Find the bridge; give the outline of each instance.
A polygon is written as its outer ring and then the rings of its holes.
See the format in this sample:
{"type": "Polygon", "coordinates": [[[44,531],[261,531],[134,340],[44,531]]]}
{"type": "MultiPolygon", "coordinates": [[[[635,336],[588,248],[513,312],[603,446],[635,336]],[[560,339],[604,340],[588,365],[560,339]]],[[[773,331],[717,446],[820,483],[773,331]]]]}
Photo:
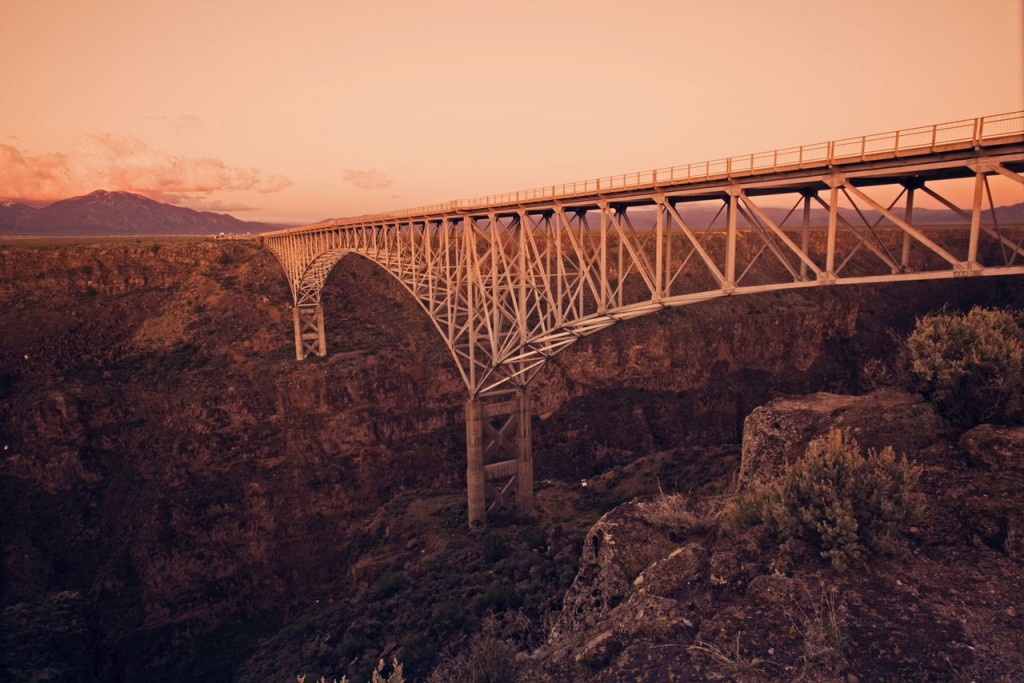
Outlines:
{"type": "Polygon", "coordinates": [[[329,220],[302,227],[265,233],[260,240],[277,256],[288,278],[293,296],[296,359],[327,354],[321,293],[330,270],[349,253],[365,257],[388,272],[416,299],[444,340],[466,386],[468,520],[471,529],[484,527],[487,510],[506,507],[528,516],[534,507],[529,384],[549,359],[579,339],[624,320],[715,298],[798,288],[1024,273],[1024,230],[1019,222],[1001,220],[993,200],[991,179],[997,175],[1024,186],[1024,115],[1022,111],[457,201],[379,214],[329,220]],[[937,224],[927,221],[919,204],[923,194],[953,218],[937,224]],[[948,188],[956,178],[973,190],[959,199],[948,188]]]}

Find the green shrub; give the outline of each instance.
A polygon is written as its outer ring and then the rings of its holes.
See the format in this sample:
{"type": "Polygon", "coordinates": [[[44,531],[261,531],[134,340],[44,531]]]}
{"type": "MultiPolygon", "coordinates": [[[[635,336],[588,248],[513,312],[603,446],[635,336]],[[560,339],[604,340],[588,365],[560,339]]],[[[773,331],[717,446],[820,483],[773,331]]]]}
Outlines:
{"type": "Polygon", "coordinates": [[[1019,320],[1010,312],[975,308],[964,316],[943,314],[925,316],[918,320],[914,330],[905,341],[904,354],[911,388],[926,395],[948,419],[961,426],[971,426],[984,422],[1003,422],[1019,420],[1024,414],[1022,391],[1024,384],[1024,331],[1019,320]]]}
{"type": "Polygon", "coordinates": [[[815,548],[838,569],[862,564],[870,553],[896,554],[903,546],[902,530],[912,522],[920,507],[916,487],[921,470],[903,458],[897,458],[889,446],[880,453],[871,450],[865,458],[856,441],[846,432],[834,430],[826,436],[812,441],[803,456],[788,465],[778,477],[767,482],[753,484],[738,495],[737,508],[743,511],[741,522],[767,524],[784,542],[784,547],[792,548],[795,541],[806,542],[815,548]]]}

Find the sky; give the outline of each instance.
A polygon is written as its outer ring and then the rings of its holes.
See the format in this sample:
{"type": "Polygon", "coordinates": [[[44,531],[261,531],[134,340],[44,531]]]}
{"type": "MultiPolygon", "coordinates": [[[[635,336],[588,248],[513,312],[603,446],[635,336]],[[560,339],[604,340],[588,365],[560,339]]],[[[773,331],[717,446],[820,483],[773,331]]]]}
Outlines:
{"type": "Polygon", "coordinates": [[[541,186],[1024,109],[1024,0],[860,0],[844,3],[815,0],[438,0],[278,1],[264,0],[0,0],[0,199],[45,202],[102,189],[131,191],[191,208],[225,211],[244,219],[297,224],[541,186]]]}

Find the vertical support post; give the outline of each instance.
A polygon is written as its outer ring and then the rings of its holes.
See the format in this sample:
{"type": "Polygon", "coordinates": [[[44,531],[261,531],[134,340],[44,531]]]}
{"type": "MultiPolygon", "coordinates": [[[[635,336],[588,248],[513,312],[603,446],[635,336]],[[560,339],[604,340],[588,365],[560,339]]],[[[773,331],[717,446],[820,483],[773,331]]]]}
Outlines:
{"type": "Polygon", "coordinates": [[[518,275],[518,300],[517,321],[520,343],[525,345],[528,336],[527,323],[527,291],[529,278],[527,272],[527,252],[528,248],[527,231],[529,224],[528,214],[524,210],[520,210],[518,225],[518,257],[517,261],[518,275]]]}
{"type": "Polygon", "coordinates": [[[838,202],[839,188],[841,181],[837,179],[830,180],[830,194],[827,236],[826,261],[825,276],[830,280],[835,280],[835,258],[837,223],[837,206],[838,202]]]}
{"type": "MultiPolygon", "coordinates": [[[[803,208],[801,242],[801,249],[805,255],[809,256],[810,221],[812,190],[805,190],[802,192],[803,198],[803,208]]],[[[801,278],[806,279],[807,275],[807,264],[801,258],[800,269],[800,274],[801,278]]]]}
{"type": "Polygon", "coordinates": [[[600,258],[599,270],[601,294],[598,303],[598,313],[603,313],[607,310],[609,295],[609,286],[607,265],[608,259],[607,249],[608,239],[608,233],[607,229],[608,219],[608,206],[607,202],[599,201],[600,217],[600,258]]]}
{"type": "MultiPolygon", "coordinates": [[[[912,240],[910,234],[903,230],[902,248],[900,265],[902,272],[908,272],[910,263],[910,252],[912,244],[912,240]]],[[[907,188],[907,200],[904,215],[904,221],[909,225],[913,225],[913,215],[915,186],[910,184],[907,188]]]]}
{"type": "Polygon", "coordinates": [[[463,218],[463,248],[462,257],[465,261],[466,293],[466,311],[468,331],[468,383],[470,391],[474,392],[477,388],[476,376],[477,372],[476,357],[478,335],[476,317],[478,305],[475,301],[475,291],[478,285],[478,259],[474,220],[469,214],[463,218]]]}
{"type": "Polygon", "coordinates": [[[466,403],[467,485],[468,519],[469,528],[473,531],[483,529],[486,525],[485,496],[486,498],[483,438],[483,409],[482,402],[475,398],[470,398],[466,403]]]}
{"type": "Polygon", "coordinates": [[[317,304],[316,309],[317,338],[319,355],[324,358],[327,352],[326,345],[324,314],[322,304],[317,304]]]}
{"type": "Polygon", "coordinates": [[[727,217],[725,278],[725,288],[727,292],[733,291],[736,285],[735,278],[737,238],[737,212],[738,190],[730,188],[729,193],[727,217]]]}
{"type": "Polygon", "coordinates": [[[296,303],[293,307],[294,334],[295,342],[296,360],[300,361],[305,359],[302,335],[302,325],[299,307],[296,303]]]}
{"type": "Polygon", "coordinates": [[[981,221],[983,193],[985,182],[985,174],[979,168],[976,173],[975,184],[971,218],[971,222],[967,260],[967,267],[968,271],[972,271],[978,268],[977,255],[981,221]]]}
{"type": "MultiPolygon", "coordinates": [[[[616,236],[617,246],[616,297],[615,306],[621,308],[624,303],[624,294],[625,290],[624,283],[624,244],[625,238],[620,230],[616,236]]],[[[616,212],[620,214],[617,220],[617,225],[621,225],[621,211],[616,212]]]]}
{"type": "Polygon", "coordinates": [[[664,294],[664,242],[665,236],[664,226],[665,210],[661,203],[657,203],[656,231],[655,260],[655,271],[654,275],[655,287],[653,294],[652,300],[656,302],[660,302],[664,294]]]}
{"type": "Polygon", "coordinates": [[[293,306],[293,318],[295,334],[296,359],[301,361],[312,355],[326,356],[326,345],[323,306],[319,303],[305,305],[297,304],[293,306]]]}
{"type": "Polygon", "coordinates": [[[666,226],[665,232],[664,263],[665,272],[664,293],[665,297],[671,297],[672,263],[672,219],[669,213],[669,207],[666,199],[658,208],[664,213],[664,219],[666,226]]]}
{"type": "Polygon", "coordinates": [[[529,390],[524,386],[517,394],[518,411],[517,420],[517,465],[516,502],[518,514],[525,516],[533,515],[533,479],[531,401],[529,390]]]}

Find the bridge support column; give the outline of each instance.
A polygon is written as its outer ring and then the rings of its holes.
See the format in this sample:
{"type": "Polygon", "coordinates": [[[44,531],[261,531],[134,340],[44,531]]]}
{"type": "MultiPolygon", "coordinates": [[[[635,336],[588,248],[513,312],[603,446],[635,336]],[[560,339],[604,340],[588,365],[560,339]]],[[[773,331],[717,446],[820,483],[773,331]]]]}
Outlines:
{"type": "Polygon", "coordinates": [[[516,498],[517,512],[523,516],[531,516],[533,512],[533,472],[532,449],[532,412],[529,392],[525,389],[517,393],[518,404],[517,427],[517,465],[516,498]]]}
{"type": "Polygon", "coordinates": [[[486,513],[500,509],[511,510],[522,516],[530,516],[533,512],[532,419],[529,394],[526,389],[480,398],[470,399],[466,404],[468,524],[471,530],[480,530],[486,527],[486,513]]]}
{"type": "Polygon", "coordinates": [[[293,309],[293,316],[295,335],[296,360],[303,360],[311,355],[326,356],[326,345],[323,310],[320,304],[313,305],[295,305],[293,309]]]}
{"type": "Polygon", "coordinates": [[[466,404],[467,477],[468,522],[470,530],[478,530],[484,528],[486,524],[486,490],[484,464],[483,425],[483,403],[477,399],[470,399],[466,404]]]}

